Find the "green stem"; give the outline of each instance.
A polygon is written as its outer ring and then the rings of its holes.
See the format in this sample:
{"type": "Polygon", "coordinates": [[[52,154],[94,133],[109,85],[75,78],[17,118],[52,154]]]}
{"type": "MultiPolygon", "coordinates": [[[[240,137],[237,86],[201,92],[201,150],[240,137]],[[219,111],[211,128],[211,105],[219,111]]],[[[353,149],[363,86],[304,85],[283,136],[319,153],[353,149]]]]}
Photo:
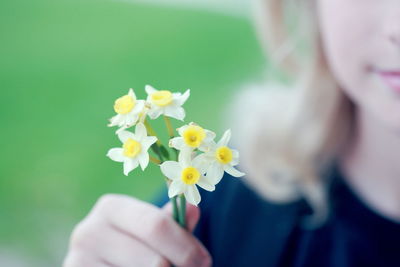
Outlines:
{"type": "Polygon", "coordinates": [[[152,127],[147,120],[144,120],[144,124],[148,133],[153,136],[157,137],[157,142],[156,142],[158,146],[161,146],[162,144],[159,137],[155,131],[152,127]]]}
{"type": "Polygon", "coordinates": [[[174,137],[174,131],[170,120],[169,117],[165,116],[163,116],[164,118],[168,133],[171,139],[172,138],[174,137]]]}
{"type": "Polygon", "coordinates": [[[179,224],[184,228],[186,228],[186,200],[183,194],[181,194],[180,197],[180,204],[179,209],[180,207],[179,216],[179,224]]]}
{"type": "Polygon", "coordinates": [[[151,156],[149,158],[150,162],[155,163],[153,164],[160,165],[161,163],[161,158],[160,160],[151,156]]]}
{"type": "Polygon", "coordinates": [[[153,144],[151,148],[152,148],[152,150],[158,157],[161,163],[164,162],[164,159],[160,150],[160,146],[156,145],[158,144],[153,144]]]}
{"type": "Polygon", "coordinates": [[[173,219],[177,222],[179,222],[179,213],[177,201],[177,196],[175,196],[170,200],[172,201],[173,209],[173,219]]]}

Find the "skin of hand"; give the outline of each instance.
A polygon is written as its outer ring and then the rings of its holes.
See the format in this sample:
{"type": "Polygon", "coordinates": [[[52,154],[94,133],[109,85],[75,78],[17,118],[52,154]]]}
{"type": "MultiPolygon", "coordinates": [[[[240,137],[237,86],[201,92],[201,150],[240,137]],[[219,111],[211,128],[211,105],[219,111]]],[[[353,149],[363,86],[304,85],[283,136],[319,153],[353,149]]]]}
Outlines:
{"type": "Polygon", "coordinates": [[[186,221],[188,230],[182,228],[171,218],[172,208],[170,202],[161,209],[150,204],[125,195],[109,194],[101,197],[90,212],[74,229],[71,235],[69,249],[62,267],[104,267],[108,266],[129,267],[133,266],[150,267],[166,267],[172,265],[190,267],[206,267],[211,266],[212,262],[209,252],[191,233],[199,220],[200,214],[199,207],[187,205],[186,221]]]}

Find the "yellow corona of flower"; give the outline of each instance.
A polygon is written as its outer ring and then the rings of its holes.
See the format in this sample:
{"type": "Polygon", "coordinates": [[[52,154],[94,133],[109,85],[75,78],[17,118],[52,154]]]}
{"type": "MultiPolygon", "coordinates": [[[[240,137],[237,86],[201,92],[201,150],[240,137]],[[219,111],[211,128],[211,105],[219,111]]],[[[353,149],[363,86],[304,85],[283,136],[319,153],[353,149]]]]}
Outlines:
{"type": "Polygon", "coordinates": [[[239,165],[239,151],[235,150],[228,147],[228,143],[231,137],[231,131],[227,130],[217,144],[213,142],[209,147],[209,151],[203,154],[199,155],[199,158],[208,166],[206,175],[209,179],[215,183],[219,183],[223,176],[225,172],[235,177],[240,177],[245,175],[245,173],[238,171],[234,166],[239,165]]]}
{"type": "Polygon", "coordinates": [[[173,93],[167,90],[157,90],[150,85],[146,85],[145,90],[148,95],[147,100],[148,105],[149,103],[150,109],[148,112],[148,114],[151,119],[155,119],[162,115],[180,120],[183,120],[185,116],[185,110],[181,107],[186,101],[190,95],[190,89],[186,90],[184,94],[178,93],[173,93]]]}
{"type": "Polygon", "coordinates": [[[115,126],[122,127],[119,131],[123,130],[132,126],[136,124],[139,118],[139,115],[143,112],[145,101],[141,100],[137,100],[133,89],[130,89],[127,95],[125,95],[117,99],[114,104],[114,111],[118,114],[111,118],[110,121],[109,127],[115,126]]]}
{"type": "Polygon", "coordinates": [[[179,156],[178,162],[174,161],[166,161],[160,165],[162,173],[169,179],[172,181],[169,187],[168,194],[170,198],[183,193],[185,197],[188,202],[194,205],[198,205],[201,199],[197,186],[199,186],[208,191],[215,191],[215,184],[209,178],[204,175],[207,167],[204,161],[197,157],[191,160],[191,153],[181,152],[179,156]]]}
{"type": "Polygon", "coordinates": [[[211,131],[207,130],[196,124],[192,122],[179,128],[178,131],[180,137],[176,137],[171,139],[169,143],[169,146],[174,148],[178,150],[192,150],[197,148],[201,151],[208,151],[209,147],[212,143],[215,137],[215,133],[211,131]]]}
{"type": "Polygon", "coordinates": [[[124,174],[128,175],[130,171],[131,171],[140,165],[143,171],[148,165],[149,161],[149,155],[148,150],[152,144],[154,144],[158,139],[154,136],[147,136],[147,132],[145,127],[141,122],[136,125],[135,135],[131,132],[124,130],[118,131],[118,136],[123,145],[118,148],[113,148],[108,151],[107,156],[114,161],[120,162],[124,162],[123,168],[124,174]]]}

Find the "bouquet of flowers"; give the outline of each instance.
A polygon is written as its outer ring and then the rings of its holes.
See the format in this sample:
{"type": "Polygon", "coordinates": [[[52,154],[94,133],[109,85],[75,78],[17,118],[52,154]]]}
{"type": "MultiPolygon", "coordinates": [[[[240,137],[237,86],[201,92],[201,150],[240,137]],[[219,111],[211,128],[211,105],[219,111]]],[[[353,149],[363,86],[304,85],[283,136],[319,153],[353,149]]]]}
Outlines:
{"type": "Polygon", "coordinates": [[[106,155],[114,161],[123,163],[123,172],[126,176],[139,165],[144,172],[150,161],[159,166],[168,186],[168,195],[172,202],[173,208],[173,217],[182,227],[186,227],[185,217],[186,213],[186,201],[193,205],[198,205],[201,199],[197,186],[209,191],[213,191],[222,178],[225,172],[235,177],[240,177],[245,175],[234,167],[239,163],[239,152],[228,146],[232,131],[227,130],[218,142],[214,141],[216,134],[192,122],[184,125],[174,131],[169,118],[173,118],[183,122],[185,118],[185,111],[182,107],[191,94],[189,89],[182,93],[173,93],[167,90],[158,90],[147,84],[145,90],[148,96],[146,100],[138,100],[132,88],[127,94],[117,99],[114,104],[114,111],[118,114],[110,119],[109,127],[118,126],[116,133],[123,146],[116,148],[111,148],[106,155]],[[170,139],[167,147],[159,138],[149,122],[163,116],[170,139]],[[129,131],[130,127],[135,127],[135,132],[129,131]]]}

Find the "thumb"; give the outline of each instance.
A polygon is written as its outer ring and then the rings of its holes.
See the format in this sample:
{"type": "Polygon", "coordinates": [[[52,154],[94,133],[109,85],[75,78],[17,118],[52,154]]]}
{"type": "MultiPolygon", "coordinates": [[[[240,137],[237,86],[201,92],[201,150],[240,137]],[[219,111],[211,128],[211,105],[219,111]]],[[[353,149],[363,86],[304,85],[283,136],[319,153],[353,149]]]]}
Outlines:
{"type": "MultiPolygon", "coordinates": [[[[188,230],[188,231],[192,232],[196,226],[199,220],[200,216],[200,209],[196,206],[186,203],[186,227],[188,230]]],[[[162,209],[172,216],[173,211],[172,210],[172,203],[170,202],[168,202],[162,209]]]]}
{"type": "Polygon", "coordinates": [[[200,218],[200,211],[199,207],[186,203],[186,221],[187,229],[191,232],[194,230],[200,218]]]}

